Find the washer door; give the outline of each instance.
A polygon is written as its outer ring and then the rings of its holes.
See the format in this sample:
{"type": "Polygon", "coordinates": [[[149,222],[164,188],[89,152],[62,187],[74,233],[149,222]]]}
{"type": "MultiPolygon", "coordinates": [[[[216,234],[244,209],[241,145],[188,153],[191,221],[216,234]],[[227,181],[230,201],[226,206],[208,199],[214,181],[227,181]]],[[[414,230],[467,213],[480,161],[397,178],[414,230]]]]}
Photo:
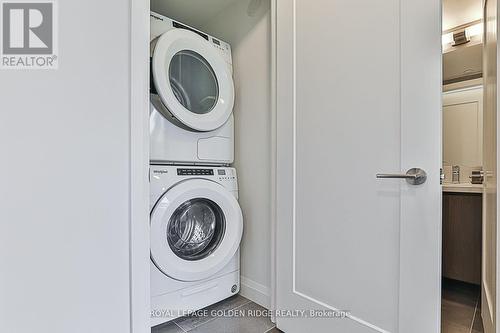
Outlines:
{"type": "Polygon", "coordinates": [[[213,46],[199,35],[183,29],[174,29],[163,34],[159,39],[153,52],[152,65],[154,84],[163,104],[178,120],[191,129],[198,131],[212,131],[223,125],[228,119],[232,112],[234,103],[234,85],[231,71],[228,65],[213,46]]]}
{"type": "Polygon", "coordinates": [[[165,274],[174,279],[185,281],[195,281],[207,278],[218,272],[232,259],[240,244],[243,228],[243,218],[239,204],[232,194],[222,186],[212,181],[200,179],[192,179],[180,183],[165,192],[154,208],[151,214],[151,257],[156,266],[165,274]]]}

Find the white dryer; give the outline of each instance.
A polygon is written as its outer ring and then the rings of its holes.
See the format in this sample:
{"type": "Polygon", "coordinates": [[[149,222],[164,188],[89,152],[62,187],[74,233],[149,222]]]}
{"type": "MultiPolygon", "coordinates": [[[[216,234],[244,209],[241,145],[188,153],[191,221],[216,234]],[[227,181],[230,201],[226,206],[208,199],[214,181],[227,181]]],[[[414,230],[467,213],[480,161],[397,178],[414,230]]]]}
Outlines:
{"type": "Polygon", "coordinates": [[[243,230],[243,219],[241,210],[237,200],[238,196],[237,178],[235,169],[222,167],[196,167],[151,165],[150,171],[151,193],[151,318],[151,326],[155,326],[215,303],[239,292],[240,287],[239,276],[239,248],[243,230]]]}
{"type": "Polygon", "coordinates": [[[150,137],[151,150],[149,159],[154,163],[214,164],[221,165],[233,163],[234,158],[234,127],[233,110],[235,94],[232,72],[232,61],[230,45],[209,35],[156,13],[150,12],[151,30],[151,84],[150,137]]]}

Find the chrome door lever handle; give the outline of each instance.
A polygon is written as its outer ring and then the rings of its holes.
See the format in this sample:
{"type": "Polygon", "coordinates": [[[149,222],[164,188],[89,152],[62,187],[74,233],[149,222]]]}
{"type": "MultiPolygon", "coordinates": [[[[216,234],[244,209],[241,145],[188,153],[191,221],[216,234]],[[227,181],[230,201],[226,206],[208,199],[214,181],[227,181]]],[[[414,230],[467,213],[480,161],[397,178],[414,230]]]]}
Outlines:
{"type": "Polygon", "coordinates": [[[424,183],[425,183],[427,176],[425,171],[419,168],[412,168],[405,173],[407,174],[378,174],[375,176],[379,179],[406,179],[407,182],[412,185],[420,185],[424,183]]]}

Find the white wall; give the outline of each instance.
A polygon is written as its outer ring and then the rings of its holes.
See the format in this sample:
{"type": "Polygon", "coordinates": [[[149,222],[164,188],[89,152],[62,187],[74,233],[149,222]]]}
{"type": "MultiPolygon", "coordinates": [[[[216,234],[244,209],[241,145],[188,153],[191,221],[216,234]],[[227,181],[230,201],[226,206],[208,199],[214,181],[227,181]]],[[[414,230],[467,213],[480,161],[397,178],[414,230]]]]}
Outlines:
{"type": "Polygon", "coordinates": [[[234,112],[236,125],[235,162],[239,177],[239,200],[244,216],[244,232],[241,249],[242,283],[242,294],[268,308],[270,303],[271,269],[271,132],[271,35],[270,0],[257,1],[247,0],[237,2],[227,8],[201,28],[206,31],[227,41],[232,44],[236,95],[234,112]]]}
{"type": "Polygon", "coordinates": [[[212,18],[236,2],[246,2],[246,0],[185,0],[150,0],[151,4],[151,10],[167,16],[175,20],[178,20],[185,24],[199,28],[203,26],[208,22],[210,22],[212,18]]]}
{"type": "Polygon", "coordinates": [[[85,1],[59,1],[59,69],[55,71],[0,71],[0,151],[2,155],[0,166],[0,332],[60,333],[131,332],[129,233],[131,214],[131,170],[130,35],[130,1],[114,0],[104,1],[89,0],[85,1]]]}
{"type": "Polygon", "coordinates": [[[483,14],[482,6],[483,0],[443,0],[443,31],[465,24],[481,19],[483,14]]]}

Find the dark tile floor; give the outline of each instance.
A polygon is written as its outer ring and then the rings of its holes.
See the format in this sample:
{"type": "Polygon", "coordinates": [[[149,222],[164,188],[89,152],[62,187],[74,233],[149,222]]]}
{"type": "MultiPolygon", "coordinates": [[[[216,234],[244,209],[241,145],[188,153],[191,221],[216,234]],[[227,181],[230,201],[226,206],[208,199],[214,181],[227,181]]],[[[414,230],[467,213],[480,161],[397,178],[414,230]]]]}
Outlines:
{"type": "MultiPolygon", "coordinates": [[[[198,333],[276,333],[280,332],[268,317],[256,315],[259,311],[266,311],[262,307],[239,295],[235,296],[206,308],[207,316],[190,316],[179,318],[173,321],[153,328],[151,333],[183,333],[187,332],[198,333]]],[[[480,288],[476,286],[451,280],[444,280],[442,292],[442,328],[441,333],[483,333],[480,310],[480,288]]]]}
{"type": "Polygon", "coordinates": [[[261,312],[266,312],[264,308],[239,295],[237,295],[228,299],[206,308],[206,316],[190,316],[179,318],[171,322],[157,326],[152,329],[152,333],[182,333],[186,332],[199,333],[276,333],[280,332],[267,316],[260,316],[261,312]]]}
{"type": "Polygon", "coordinates": [[[442,328],[441,333],[483,333],[483,328],[481,318],[481,313],[480,290],[479,286],[472,285],[456,281],[445,279],[442,285],[442,328]]]}

